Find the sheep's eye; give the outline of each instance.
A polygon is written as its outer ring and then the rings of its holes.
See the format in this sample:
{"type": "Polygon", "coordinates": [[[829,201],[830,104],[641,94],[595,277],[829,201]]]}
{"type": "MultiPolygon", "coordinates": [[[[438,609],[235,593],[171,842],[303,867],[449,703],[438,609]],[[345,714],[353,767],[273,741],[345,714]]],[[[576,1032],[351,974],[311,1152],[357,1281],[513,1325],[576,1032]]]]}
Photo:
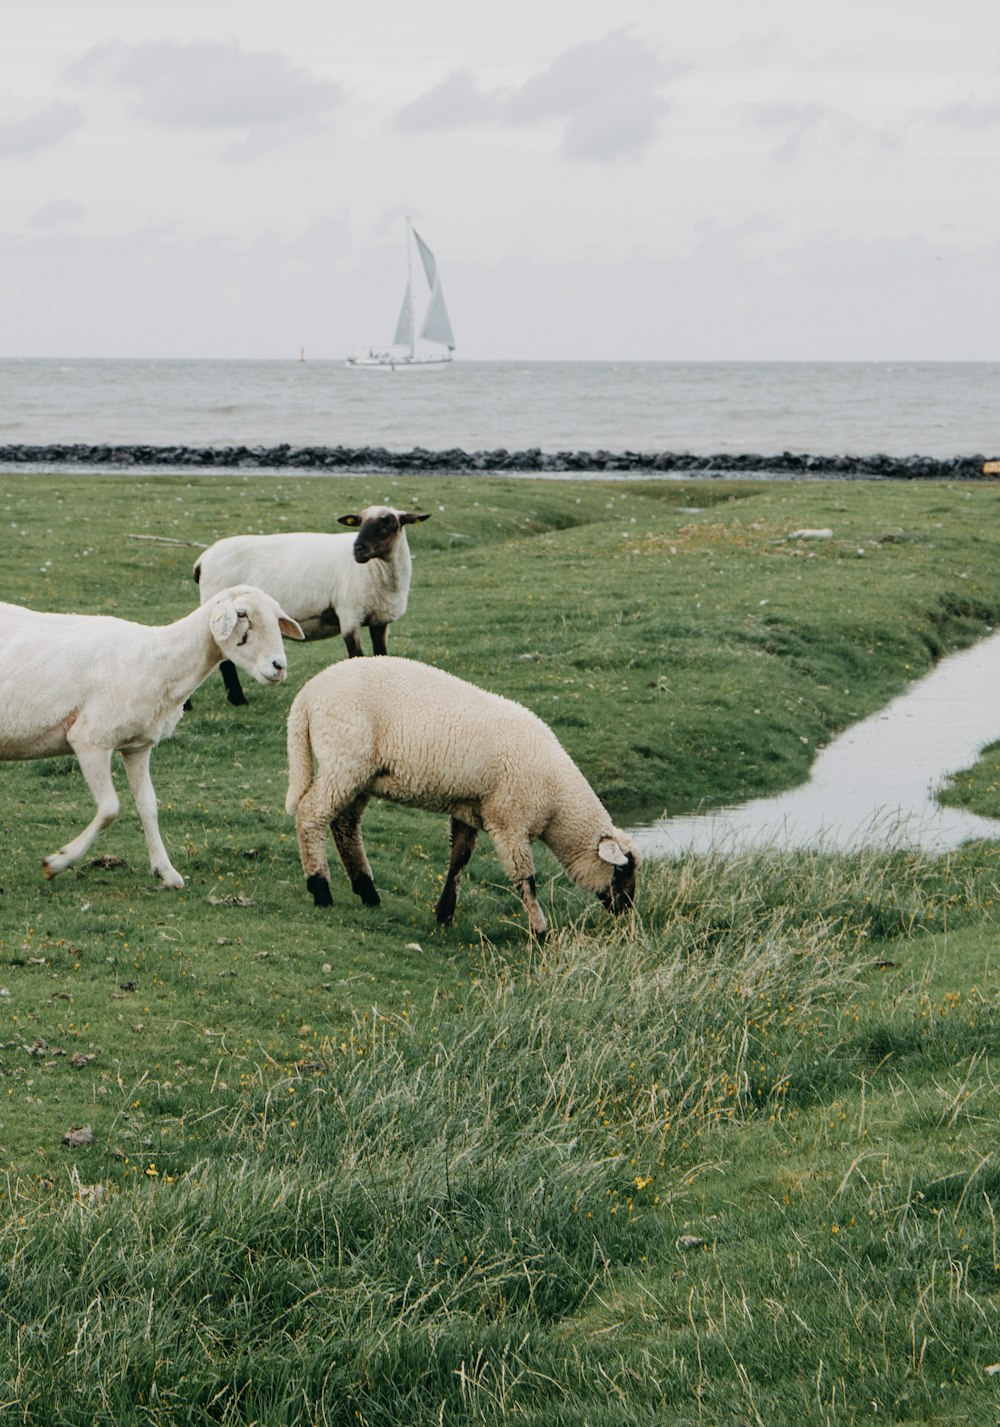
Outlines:
{"type": "Polygon", "coordinates": [[[238,642],[238,647],[245,645],[248,639],[249,633],[253,626],[249,618],[244,611],[238,611],[239,618],[246,620],[247,627],[242,637],[238,642]]]}

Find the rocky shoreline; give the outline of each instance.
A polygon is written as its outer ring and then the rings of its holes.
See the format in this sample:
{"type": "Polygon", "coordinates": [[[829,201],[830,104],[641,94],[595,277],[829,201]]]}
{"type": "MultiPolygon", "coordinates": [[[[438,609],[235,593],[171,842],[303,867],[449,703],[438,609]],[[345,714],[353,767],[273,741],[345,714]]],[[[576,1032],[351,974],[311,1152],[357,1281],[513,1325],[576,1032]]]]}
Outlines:
{"type": "Polygon", "coordinates": [[[304,446],[229,446],[209,447],[92,444],[0,445],[0,465],[137,468],[256,469],[290,468],[319,471],[376,471],[493,473],[498,472],[662,475],[695,476],[709,478],[906,479],[990,480],[983,468],[987,458],[981,455],[941,458],[925,456],[776,454],[730,453],[703,455],[670,452],[544,451],[536,448],[466,452],[462,449],[391,451],[382,447],[304,446]]]}

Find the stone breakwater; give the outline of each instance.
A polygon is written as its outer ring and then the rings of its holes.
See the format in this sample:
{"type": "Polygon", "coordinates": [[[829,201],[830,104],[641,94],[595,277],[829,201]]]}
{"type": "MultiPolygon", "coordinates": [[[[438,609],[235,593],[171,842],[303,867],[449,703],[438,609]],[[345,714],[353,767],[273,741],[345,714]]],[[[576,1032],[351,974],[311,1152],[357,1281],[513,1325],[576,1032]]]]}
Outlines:
{"type": "Polygon", "coordinates": [[[462,449],[391,451],[381,447],[271,446],[190,447],[186,446],[56,444],[0,446],[0,465],[80,467],[97,466],[122,468],[173,467],[204,469],[298,469],[319,471],[494,472],[575,473],[697,476],[702,478],[913,479],[985,480],[983,455],[937,458],[924,456],[775,454],[723,453],[712,455],[593,451],[496,450],[467,452],[462,449]]]}

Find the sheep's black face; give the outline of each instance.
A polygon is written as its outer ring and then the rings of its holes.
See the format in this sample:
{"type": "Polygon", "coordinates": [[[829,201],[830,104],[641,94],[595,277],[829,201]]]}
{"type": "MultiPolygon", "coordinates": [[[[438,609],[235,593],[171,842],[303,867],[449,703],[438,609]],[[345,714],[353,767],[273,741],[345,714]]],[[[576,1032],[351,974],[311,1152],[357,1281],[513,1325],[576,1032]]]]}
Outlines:
{"type": "Polygon", "coordinates": [[[364,520],[355,539],[353,550],[354,558],[357,563],[364,564],[373,559],[385,559],[390,557],[401,527],[398,517],[391,512],[364,520]]]}
{"type": "Polygon", "coordinates": [[[620,915],[632,909],[635,898],[636,869],[634,856],[629,852],[625,864],[613,868],[610,886],[598,895],[603,905],[615,915],[620,915]]]}

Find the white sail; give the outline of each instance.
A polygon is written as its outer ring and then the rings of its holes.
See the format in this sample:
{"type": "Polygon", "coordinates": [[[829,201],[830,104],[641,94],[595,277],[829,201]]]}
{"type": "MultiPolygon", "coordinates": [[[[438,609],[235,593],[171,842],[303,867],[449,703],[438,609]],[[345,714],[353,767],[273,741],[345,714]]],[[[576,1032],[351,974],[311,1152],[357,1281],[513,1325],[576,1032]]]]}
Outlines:
{"type": "Polygon", "coordinates": [[[435,259],[430,249],[411,225],[411,229],[424,269],[429,287],[433,289],[437,275],[437,268],[435,259]]]}
{"type": "Polygon", "coordinates": [[[413,338],[413,308],[410,284],[408,282],[396,326],[393,345],[401,345],[410,346],[413,338]]]}
{"type": "Polygon", "coordinates": [[[441,343],[454,350],[455,341],[445,303],[440,281],[435,281],[430,300],[419,334],[422,339],[441,343]]]}
{"type": "Polygon", "coordinates": [[[448,365],[455,346],[455,340],[445,303],[436,261],[431,251],[407,219],[407,258],[408,280],[390,350],[369,350],[368,354],[347,357],[347,366],[393,371],[404,369],[431,369],[448,365]],[[411,233],[418,252],[430,292],[428,303],[419,331],[415,335],[412,253],[409,237],[411,233]],[[418,350],[416,344],[417,335],[420,341],[432,344],[430,349],[418,350]]]}

